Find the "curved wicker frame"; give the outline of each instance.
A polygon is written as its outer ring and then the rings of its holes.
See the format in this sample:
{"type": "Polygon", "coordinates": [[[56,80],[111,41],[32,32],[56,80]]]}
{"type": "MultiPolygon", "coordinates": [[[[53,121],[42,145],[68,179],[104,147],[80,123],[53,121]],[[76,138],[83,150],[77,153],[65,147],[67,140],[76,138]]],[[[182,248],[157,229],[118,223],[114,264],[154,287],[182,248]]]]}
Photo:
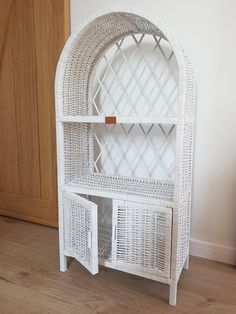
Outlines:
{"type": "MultiPolygon", "coordinates": [[[[92,17],[81,27],[79,31],[71,35],[64,48],[58,64],[56,76],[56,104],[57,126],[59,202],[61,269],[66,270],[66,262],[64,250],[63,192],[67,183],[72,179],[65,174],[67,166],[64,161],[66,157],[65,146],[65,136],[70,136],[71,132],[69,126],[66,134],[62,124],[66,122],[73,124],[78,132],[85,132],[87,136],[86,143],[82,146],[77,139],[73,139],[73,144],[81,147],[69,147],[69,149],[77,149],[79,158],[74,158],[72,172],[79,176],[91,174],[93,166],[89,157],[87,158],[88,162],[84,164],[83,159],[92,154],[92,146],[89,128],[83,123],[76,126],[74,124],[84,117],[93,115],[91,91],[94,74],[94,69],[108,49],[116,42],[122,38],[136,34],[149,34],[157,36],[169,42],[178,64],[178,91],[177,114],[173,117],[173,122],[176,127],[175,171],[173,199],[169,202],[158,203],[162,206],[172,207],[172,245],[170,267],[170,278],[159,280],[170,284],[170,304],[174,305],[176,301],[176,290],[179,277],[184,265],[188,265],[190,224],[192,169],[194,114],[195,92],[192,66],[181,45],[172,38],[161,24],[149,16],[145,16],[137,10],[128,8],[112,8],[92,17]]],[[[117,194],[112,190],[108,196],[116,198],[117,194]]],[[[155,117],[157,122],[166,123],[164,118],[159,120],[155,117]]],[[[90,176],[91,185],[97,180],[90,176]]],[[[134,200],[138,203],[139,199],[136,195],[134,200]]],[[[72,192],[80,192],[84,190],[72,190],[72,192]]],[[[92,118],[95,123],[99,119],[92,118]]],[[[170,119],[166,122],[171,123],[170,119]]]]}

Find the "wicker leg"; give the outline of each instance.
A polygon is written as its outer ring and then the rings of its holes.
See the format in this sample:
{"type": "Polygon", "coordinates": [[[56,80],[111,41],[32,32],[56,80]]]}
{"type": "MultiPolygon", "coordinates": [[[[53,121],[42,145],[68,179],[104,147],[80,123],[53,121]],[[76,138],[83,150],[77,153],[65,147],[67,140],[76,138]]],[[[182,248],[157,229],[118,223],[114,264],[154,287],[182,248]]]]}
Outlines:
{"type": "Polygon", "coordinates": [[[169,303],[171,306],[175,306],[176,305],[177,293],[177,281],[172,280],[170,284],[169,299],[169,303]]]}
{"type": "Polygon", "coordinates": [[[189,255],[187,255],[184,265],[184,269],[187,270],[189,269],[189,255]]]}
{"type": "Polygon", "coordinates": [[[65,272],[67,269],[67,258],[64,254],[60,253],[60,271],[65,272]]]}

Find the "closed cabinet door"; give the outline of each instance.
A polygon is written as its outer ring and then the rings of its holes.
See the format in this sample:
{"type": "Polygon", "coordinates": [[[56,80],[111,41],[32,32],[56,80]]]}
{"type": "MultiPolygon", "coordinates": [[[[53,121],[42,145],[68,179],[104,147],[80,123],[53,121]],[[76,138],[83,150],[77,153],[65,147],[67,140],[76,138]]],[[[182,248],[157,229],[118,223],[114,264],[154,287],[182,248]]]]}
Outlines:
{"type": "Polygon", "coordinates": [[[69,23],[68,0],[2,0],[0,4],[0,168],[0,214],[54,226],[57,226],[56,159],[54,96],[54,81],[56,66],[61,50],[69,34],[68,23],[69,23]]]}
{"type": "Polygon", "coordinates": [[[172,217],[172,208],[164,208],[159,206],[119,200],[113,200],[113,235],[112,258],[112,263],[122,269],[137,272],[135,273],[141,275],[143,273],[169,278],[170,274],[171,239],[172,217]]]}

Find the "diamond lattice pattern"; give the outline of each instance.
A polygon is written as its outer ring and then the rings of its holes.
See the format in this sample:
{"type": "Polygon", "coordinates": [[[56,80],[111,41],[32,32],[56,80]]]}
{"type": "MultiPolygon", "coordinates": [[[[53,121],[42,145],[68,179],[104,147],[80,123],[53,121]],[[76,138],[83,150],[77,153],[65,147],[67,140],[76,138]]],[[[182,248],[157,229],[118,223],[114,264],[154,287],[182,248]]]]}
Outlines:
{"type": "Polygon", "coordinates": [[[172,181],[174,177],[175,155],[175,125],[165,126],[154,124],[149,125],[145,124],[118,124],[114,125],[98,124],[94,129],[94,168],[96,173],[100,173],[123,176],[147,178],[162,180],[172,181]]]}
{"type": "Polygon", "coordinates": [[[91,90],[91,96],[93,107],[93,114],[98,115],[137,116],[155,116],[172,117],[176,116],[177,111],[178,79],[177,63],[173,52],[169,42],[162,38],[156,36],[140,34],[125,37],[112,46],[103,56],[95,70],[93,86],[91,90]]]}

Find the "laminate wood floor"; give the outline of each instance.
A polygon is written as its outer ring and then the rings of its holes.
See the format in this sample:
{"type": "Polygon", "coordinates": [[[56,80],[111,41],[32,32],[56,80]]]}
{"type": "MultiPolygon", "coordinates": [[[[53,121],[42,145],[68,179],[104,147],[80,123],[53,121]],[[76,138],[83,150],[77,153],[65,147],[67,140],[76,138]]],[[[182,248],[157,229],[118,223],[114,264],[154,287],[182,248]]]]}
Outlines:
{"type": "Polygon", "coordinates": [[[182,274],[178,287],[178,298],[176,307],[168,306],[168,286],[150,280],[105,268],[100,268],[99,275],[91,276],[77,261],[72,261],[68,271],[64,273],[59,272],[58,255],[58,243],[57,230],[55,229],[4,217],[0,217],[0,314],[26,314],[30,313],[41,314],[51,313],[56,314],[119,313],[136,314],[151,313],[212,314],[236,314],[236,267],[193,257],[190,261],[190,269],[182,274]]]}

